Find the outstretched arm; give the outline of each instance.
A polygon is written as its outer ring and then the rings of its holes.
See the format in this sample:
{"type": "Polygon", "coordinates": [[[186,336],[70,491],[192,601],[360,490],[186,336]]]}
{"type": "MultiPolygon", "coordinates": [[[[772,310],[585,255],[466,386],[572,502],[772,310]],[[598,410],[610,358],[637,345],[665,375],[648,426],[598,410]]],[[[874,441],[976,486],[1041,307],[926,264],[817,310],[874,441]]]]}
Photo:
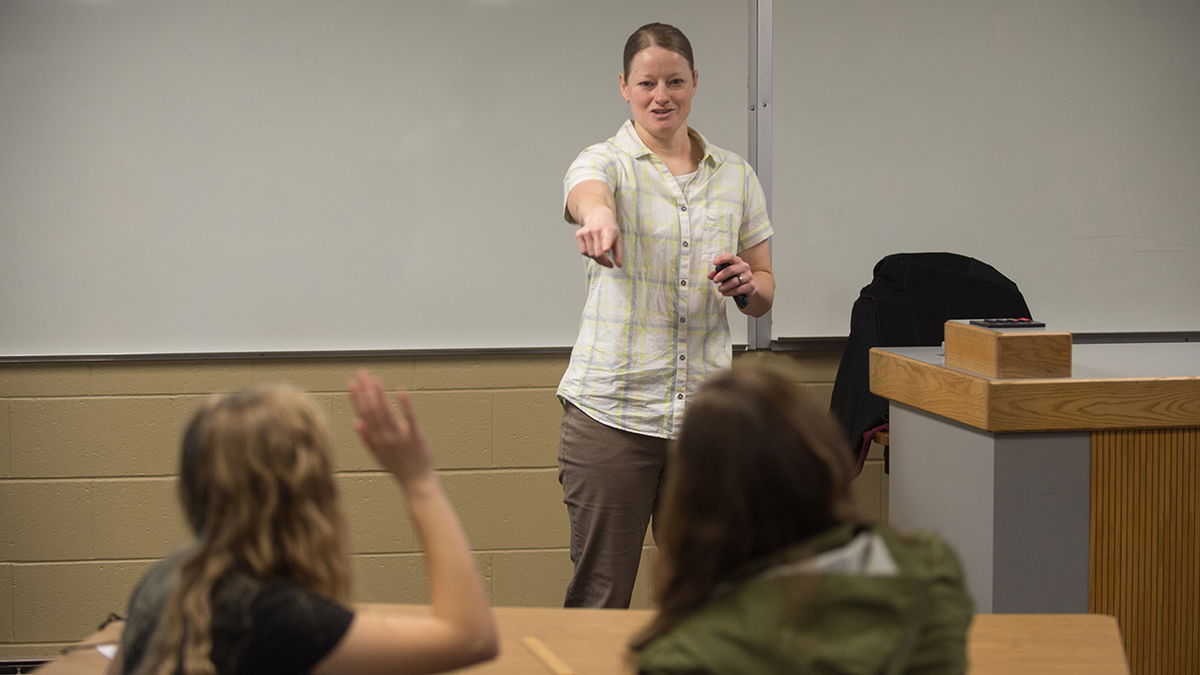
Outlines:
{"type": "Polygon", "coordinates": [[[384,606],[359,610],[338,646],[313,671],[317,673],[435,672],[464,666],[494,657],[498,650],[498,640],[487,596],[464,532],[434,470],[427,443],[414,415],[408,394],[396,394],[397,407],[388,399],[380,381],[363,370],[348,385],[357,416],[355,428],[380,465],[392,474],[401,487],[426,558],[432,613],[426,617],[390,612],[384,606]]]}
{"type": "Polygon", "coordinates": [[[617,223],[615,203],[612,188],[601,180],[585,180],[572,188],[567,198],[566,210],[572,221],[579,224],[581,228],[575,233],[580,254],[590,258],[605,267],[622,266],[622,258],[620,240],[620,230],[617,223]]]}

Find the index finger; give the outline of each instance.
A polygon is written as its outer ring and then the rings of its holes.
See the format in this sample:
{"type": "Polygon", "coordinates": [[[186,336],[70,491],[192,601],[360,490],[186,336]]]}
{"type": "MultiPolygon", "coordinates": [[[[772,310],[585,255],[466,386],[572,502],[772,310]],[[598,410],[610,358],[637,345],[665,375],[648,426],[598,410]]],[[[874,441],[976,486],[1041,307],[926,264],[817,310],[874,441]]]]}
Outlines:
{"type": "Polygon", "coordinates": [[[411,431],[417,429],[416,415],[412,403],[410,395],[405,391],[402,390],[397,392],[392,396],[399,409],[401,422],[411,431]]]}
{"type": "Polygon", "coordinates": [[[349,388],[354,406],[359,417],[368,420],[376,421],[386,411],[387,404],[383,394],[382,382],[365,370],[360,370],[355,378],[351,380],[349,388]]]}

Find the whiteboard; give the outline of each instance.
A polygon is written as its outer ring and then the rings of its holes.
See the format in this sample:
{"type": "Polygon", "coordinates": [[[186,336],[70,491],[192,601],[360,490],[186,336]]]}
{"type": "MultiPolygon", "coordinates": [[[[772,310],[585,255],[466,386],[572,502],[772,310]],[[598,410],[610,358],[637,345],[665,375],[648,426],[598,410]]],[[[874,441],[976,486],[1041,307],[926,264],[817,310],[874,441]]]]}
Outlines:
{"type": "MultiPolygon", "coordinates": [[[[0,4],[0,356],[569,346],[574,340],[584,296],[584,263],[562,214],[561,175],[580,149],[613,135],[629,113],[616,88],[624,40],[639,25],[656,20],[676,24],[691,37],[701,78],[691,123],[719,146],[746,153],[748,4],[719,0],[421,0],[7,0],[0,4]]],[[[745,341],[745,321],[732,320],[735,341],[745,341]]]]}
{"type": "Polygon", "coordinates": [[[774,3],[773,251],[778,287],[772,327],[775,337],[846,336],[850,308],[879,258],[896,251],[951,251],[987,261],[1019,284],[1034,315],[1054,328],[1077,332],[1200,331],[1200,38],[1200,3],[1193,0],[905,0],[805,0],[774,3]]]}

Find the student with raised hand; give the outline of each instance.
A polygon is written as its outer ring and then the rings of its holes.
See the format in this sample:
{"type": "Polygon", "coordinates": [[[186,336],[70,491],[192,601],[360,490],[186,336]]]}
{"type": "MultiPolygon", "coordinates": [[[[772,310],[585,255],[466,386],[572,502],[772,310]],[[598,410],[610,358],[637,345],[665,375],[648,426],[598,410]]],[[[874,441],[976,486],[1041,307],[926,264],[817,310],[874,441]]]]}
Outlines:
{"type": "Polygon", "coordinates": [[[761,183],[746,160],[713,144],[687,123],[699,82],[690,41],[676,26],[653,22],[637,29],[626,40],[618,82],[621,96],[629,105],[629,118],[609,140],[585,148],[572,163],[564,179],[566,221],[579,225],[575,235],[578,252],[587,258],[587,296],[569,365],[557,391],[564,407],[559,450],[559,473],[571,526],[570,553],[575,570],[565,594],[564,606],[629,607],[647,527],[658,500],[667,441],[675,436],[688,400],[706,376],[731,365],[731,338],[725,310],[733,297],[742,313],[759,318],[772,307],[775,285],[768,246],[773,232],[761,183]]]}
{"type": "Polygon", "coordinates": [[[966,636],[973,610],[957,557],[944,541],[929,534],[902,536],[858,516],[848,490],[852,470],[837,423],[793,384],[776,372],[750,367],[724,372],[707,381],[689,405],[681,434],[670,451],[658,541],[660,550],[655,587],[658,612],[650,624],[630,644],[640,674],[830,673],[946,674],[966,672],[966,636]]]}
{"type": "Polygon", "coordinates": [[[494,657],[499,644],[484,587],[463,531],[433,469],[428,447],[405,393],[396,396],[398,407],[390,402],[380,381],[363,371],[348,384],[357,416],[355,428],[374,457],[398,482],[425,553],[432,610],[428,616],[397,612],[383,604],[355,610],[350,604],[351,568],[345,523],[333,470],[327,430],[319,408],[305,395],[284,387],[265,387],[214,397],[195,414],[183,438],[178,489],[183,509],[196,537],[194,543],[151,568],[132,594],[120,650],[109,672],[142,674],[427,673],[462,667],[494,657]]]}

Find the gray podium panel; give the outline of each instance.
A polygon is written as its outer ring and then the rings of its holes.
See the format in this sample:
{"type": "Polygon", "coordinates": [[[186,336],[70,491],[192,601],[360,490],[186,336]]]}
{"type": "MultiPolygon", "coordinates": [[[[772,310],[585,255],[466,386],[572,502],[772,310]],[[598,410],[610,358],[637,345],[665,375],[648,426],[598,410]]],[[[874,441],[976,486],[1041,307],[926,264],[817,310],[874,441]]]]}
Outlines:
{"type": "Polygon", "coordinates": [[[1036,613],[1062,613],[1087,612],[1088,604],[1090,489],[1090,433],[992,434],[894,402],[890,406],[891,443],[889,485],[889,519],[900,530],[930,530],[946,538],[960,554],[977,612],[1036,613]]]}

